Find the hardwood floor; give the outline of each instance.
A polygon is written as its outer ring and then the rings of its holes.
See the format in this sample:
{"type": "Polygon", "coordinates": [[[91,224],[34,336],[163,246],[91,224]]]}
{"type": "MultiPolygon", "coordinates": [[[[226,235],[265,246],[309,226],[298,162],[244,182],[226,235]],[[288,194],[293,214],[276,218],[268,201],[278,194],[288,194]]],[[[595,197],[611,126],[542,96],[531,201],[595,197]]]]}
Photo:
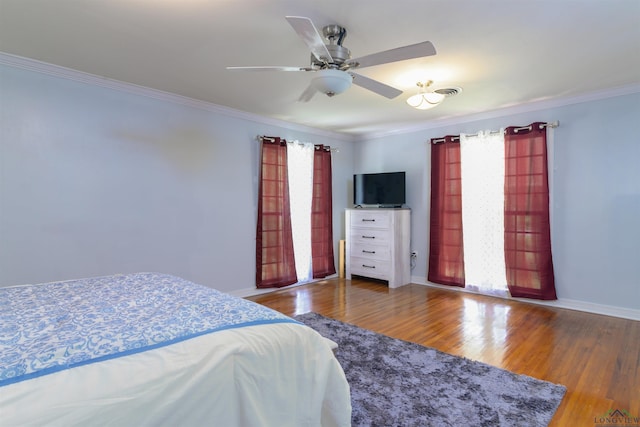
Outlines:
{"type": "Polygon", "coordinates": [[[385,283],[361,280],[332,279],[247,298],[291,316],[311,311],[393,337],[435,348],[448,353],[483,362],[512,371],[566,386],[567,392],[550,425],[555,426],[593,426],[604,425],[598,419],[611,409],[626,410],[632,417],[640,417],[640,322],[564,309],[551,308],[538,305],[413,284],[390,290],[385,283]]]}

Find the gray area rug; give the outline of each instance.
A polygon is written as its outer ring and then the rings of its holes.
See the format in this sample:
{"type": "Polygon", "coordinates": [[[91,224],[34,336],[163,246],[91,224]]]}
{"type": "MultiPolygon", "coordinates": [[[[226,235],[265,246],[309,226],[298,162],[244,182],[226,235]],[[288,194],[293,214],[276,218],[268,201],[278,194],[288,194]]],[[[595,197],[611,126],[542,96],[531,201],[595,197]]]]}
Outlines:
{"type": "Polygon", "coordinates": [[[322,335],[339,344],[336,355],[344,370],[351,388],[352,426],[519,426],[547,426],[558,407],[566,391],[565,387],[514,373],[482,363],[444,353],[437,350],[386,336],[313,313],[307,313],[294,318],[316,330],[322,335]]]}

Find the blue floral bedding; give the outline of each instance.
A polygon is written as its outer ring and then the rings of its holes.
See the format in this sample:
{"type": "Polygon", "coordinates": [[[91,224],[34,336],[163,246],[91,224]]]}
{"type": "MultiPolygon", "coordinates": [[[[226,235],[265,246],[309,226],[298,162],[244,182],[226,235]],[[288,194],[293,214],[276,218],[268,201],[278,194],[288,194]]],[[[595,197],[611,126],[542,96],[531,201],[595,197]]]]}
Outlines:
{"type": "Polygon", "coordinates": [[[34,285],[0,288],[0,386],[13,383],[82,365],[149,350],[212,332],[251,325],[275,323],[299,323],[294,320],[266,307],[173,276],[153,273],[137,273],[34,285]]]}

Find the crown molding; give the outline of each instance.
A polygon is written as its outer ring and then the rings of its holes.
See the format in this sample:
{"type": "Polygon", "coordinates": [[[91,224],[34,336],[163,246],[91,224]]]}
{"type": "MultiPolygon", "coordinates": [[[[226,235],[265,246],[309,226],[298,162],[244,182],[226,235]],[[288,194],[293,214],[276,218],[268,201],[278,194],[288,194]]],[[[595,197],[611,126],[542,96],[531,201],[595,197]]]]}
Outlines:
{"type": "Polygon", "coordinates": [[[285,128],[290,131],[303,132],[319,136],[350,142],[366,139],[372,139],[417,132],[470,122],[498,118],[510,115],[532,112],[631,94],[640,93],[640,83],[575,96],[536,101],[504,107],[497,109],[434,120],[425,123],[404,125],[399,122],[393,130],[368,132],[353,134],[335,132],[262,116],[175,94],[79,71],[16,55],[0,52],[0,64],[88,84],[94,85],[199,109],[235,118],[265,125],[285,128]]]}
{"type": "Polygon", "coordinates": [[[175,94],[108,78],[44,62],[11,54],[0,52],[0,65],[4,65],[87,84],[151,98],[211,112],[222,115],[265,125],[285,128],[290,131],[304,132],[319,136],[350,142],[355,141],[355,136],[326,130],[262,116],[175,94]]]}
{"type": "Polygon", "coordinates": [[[416,125],[415,124],[403,126],[399,125],[395,130],[368,133],[361,135],[364,138],[379,138],[396,135],[411,133],[465,123],[503,117],[512,115],[556,108],[570,105],[583,103],[632,94],[640,93],[640,84],[632,84],[604,90],[592,92],[575,96],[570,96],[530,102],[504,107],[497,109],[434,120],[416,125]]]}

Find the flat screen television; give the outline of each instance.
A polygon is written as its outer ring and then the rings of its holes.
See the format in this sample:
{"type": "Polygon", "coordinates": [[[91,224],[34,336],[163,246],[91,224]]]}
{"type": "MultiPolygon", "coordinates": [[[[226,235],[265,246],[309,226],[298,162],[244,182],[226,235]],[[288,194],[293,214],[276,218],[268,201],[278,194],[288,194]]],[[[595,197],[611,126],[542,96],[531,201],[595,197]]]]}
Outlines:
{"type": "Polygon", "coordinates": [[[405,172],[390,172],[386,173],[354,174],[353,185],[354,205],[377,205],[381,207],[400,207],[406,203],[405,188],[405,172]]]}

